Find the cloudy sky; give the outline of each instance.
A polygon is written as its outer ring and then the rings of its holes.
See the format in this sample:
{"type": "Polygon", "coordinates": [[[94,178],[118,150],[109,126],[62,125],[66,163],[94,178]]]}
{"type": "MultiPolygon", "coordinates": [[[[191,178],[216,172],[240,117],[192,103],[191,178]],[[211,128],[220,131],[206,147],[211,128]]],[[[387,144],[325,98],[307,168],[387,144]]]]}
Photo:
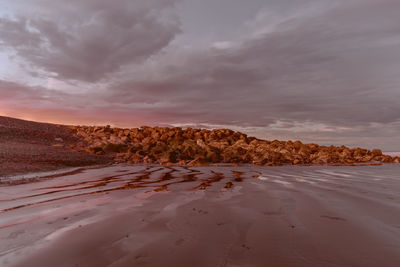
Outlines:
{"type": "Polygon", "coordinates": [[[133,127],[143,125],[163,125],[230,128],[268,139],[299,139],[305,142],[382,148],[387,151],[400,151],[400,0],[394,0],[122,0],[0,0],[0,115],[43,121],[72,124],[110,124],[123,127],[133,127]]]}

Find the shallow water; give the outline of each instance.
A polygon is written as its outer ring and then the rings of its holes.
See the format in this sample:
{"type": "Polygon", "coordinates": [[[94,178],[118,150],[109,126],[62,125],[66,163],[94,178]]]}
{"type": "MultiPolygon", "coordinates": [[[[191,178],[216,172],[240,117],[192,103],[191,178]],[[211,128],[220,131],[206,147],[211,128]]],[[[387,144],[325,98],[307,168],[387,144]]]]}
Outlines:
{"type": "Polygon", "coordinates": [[[389,164],[381,166],[343,167],[260,167],[250,166],[234,167],[230,166],[212,167],[164,167],[156,165],[121,165],[102,168],[83,169],[54,178],[32,183],[0,187],[0,266],[275,266],[400,266],[400,165],[389,164]]]}

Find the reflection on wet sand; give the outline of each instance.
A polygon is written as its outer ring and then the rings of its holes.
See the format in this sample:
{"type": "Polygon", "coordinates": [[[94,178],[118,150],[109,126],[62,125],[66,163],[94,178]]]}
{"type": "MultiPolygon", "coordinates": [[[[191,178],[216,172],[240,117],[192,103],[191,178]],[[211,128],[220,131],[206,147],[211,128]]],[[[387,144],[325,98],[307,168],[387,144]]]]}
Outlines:
{"type": "Polygon", "coordinates": [[[120,165],[71,172],[53,179],[47,178],[37,182],[0,187],[0,266],[193,266],[266,266],[266,262],[272,266],[376,266],[395,267],[400,260],[400,186],[399,167],[395,165],[360,167],[262,167],[248,166],[190,167],[147,165],[120,165]]]}
{"type": "MultiPolygon", "coordinates": [[[[47,187],[40,187],[32,190],[33,192],[40,191],[43,193],[35,193],[18,197],[6,199],[0,199],[0,202],[7,202],[28,199],[34,199],[43,196],[53,195],[52,197],[43,201],[39,201],[2,209],[0,209],[0,213],[21,208],[32,205],[40,204],[75,197],[121,190],[129,190],[141,188],[147,188],[156,192],[167,191],[169,186],[182,183],[193,182],[198,182],[196,186],[187,188],[186,190],[204,190],[209,187],[225,178],[224,174],[211,171],[211,177],[201,178],[197,176],[202,174],[199,170],[191,169],[185,166],[179,167],[161,167],[147,166],[145,169],[137,172],[132,172],[120,170],[115,175],[94,180],[82,181],[74,183],[47,187]],[[67,192],[72,192],[66,196],[60,196],[67,192]],[[182,170],[189,173],[182,175],[182,170]]],[[[231,182],[228,182],[226,188],[231,188],[234,182],[243,182],[242,172],[236,171],[232,171],[233,177],[231,182]]],[[[71,173],[78,174],[81,172],[71,173]]]]}

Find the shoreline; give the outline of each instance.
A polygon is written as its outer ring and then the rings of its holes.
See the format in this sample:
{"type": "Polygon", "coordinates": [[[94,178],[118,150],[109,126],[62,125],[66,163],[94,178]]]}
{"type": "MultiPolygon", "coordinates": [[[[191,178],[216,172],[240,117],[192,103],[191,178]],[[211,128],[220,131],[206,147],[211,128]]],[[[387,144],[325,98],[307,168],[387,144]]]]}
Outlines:
{"type": "Polygon", "coordinates": [[[42,181],[48,179],[52,179],[68,175],[78,174],[86,170],[106,168],[111,164],[105,164],[103,165],[92,165],[76,167],[70,167],[51,170],[39,172],[30,172],[26,173],[12,174],[0,177],[0,187],[32,183],[42,181]]]}
{"type": "MultiPolygon", "coordinates": [[[[199,166],[195,166],[172,164],[139,163],[132,164],[122,163],[116,163],[112,164],[97,165],[91,165],[85,166],[64,168],[40,172],[32,172],[16,174],[12,174],[5,176],[0,176],[0,187],[10,186],[33,183],[65,176],[68,175],[78,174],[88,170],[99,169],[110,167],[139,167],[143,166],[152,167],[181,167],[185,168],[192,167],[210,168],[219,167],[225,168],[256,167],[260,167],[260,166],[249,164],[218,163],[199,166]]],[[[398,163],[382,163],[379,162],[375,163],[343,164],[329,164],[321,165],[313,164],[293,165],[287,164],[272,166],[264,166],[269,168],[290,167],[296,168],[317,167],[360,167],[377,166],[394,165],[398,163]]]]}

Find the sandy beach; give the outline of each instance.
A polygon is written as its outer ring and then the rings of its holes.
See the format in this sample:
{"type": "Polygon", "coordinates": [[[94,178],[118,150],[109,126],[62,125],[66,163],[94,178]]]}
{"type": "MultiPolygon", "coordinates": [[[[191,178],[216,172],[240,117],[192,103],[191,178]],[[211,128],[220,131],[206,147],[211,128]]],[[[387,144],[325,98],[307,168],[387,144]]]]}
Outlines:
{"type": "Polygon", "coordinates": [[[353,266],[374,266],[397,267],[400,260],[400,188],[399,165],[387,164],[382,166],[344,167],[305,166],[267,167],[246,166],[194,167],[164,167],[156,165],[120,165],[101,168],[91,168],[32,183],[0,187],[0,266],[7,266],[353,266]]]}

